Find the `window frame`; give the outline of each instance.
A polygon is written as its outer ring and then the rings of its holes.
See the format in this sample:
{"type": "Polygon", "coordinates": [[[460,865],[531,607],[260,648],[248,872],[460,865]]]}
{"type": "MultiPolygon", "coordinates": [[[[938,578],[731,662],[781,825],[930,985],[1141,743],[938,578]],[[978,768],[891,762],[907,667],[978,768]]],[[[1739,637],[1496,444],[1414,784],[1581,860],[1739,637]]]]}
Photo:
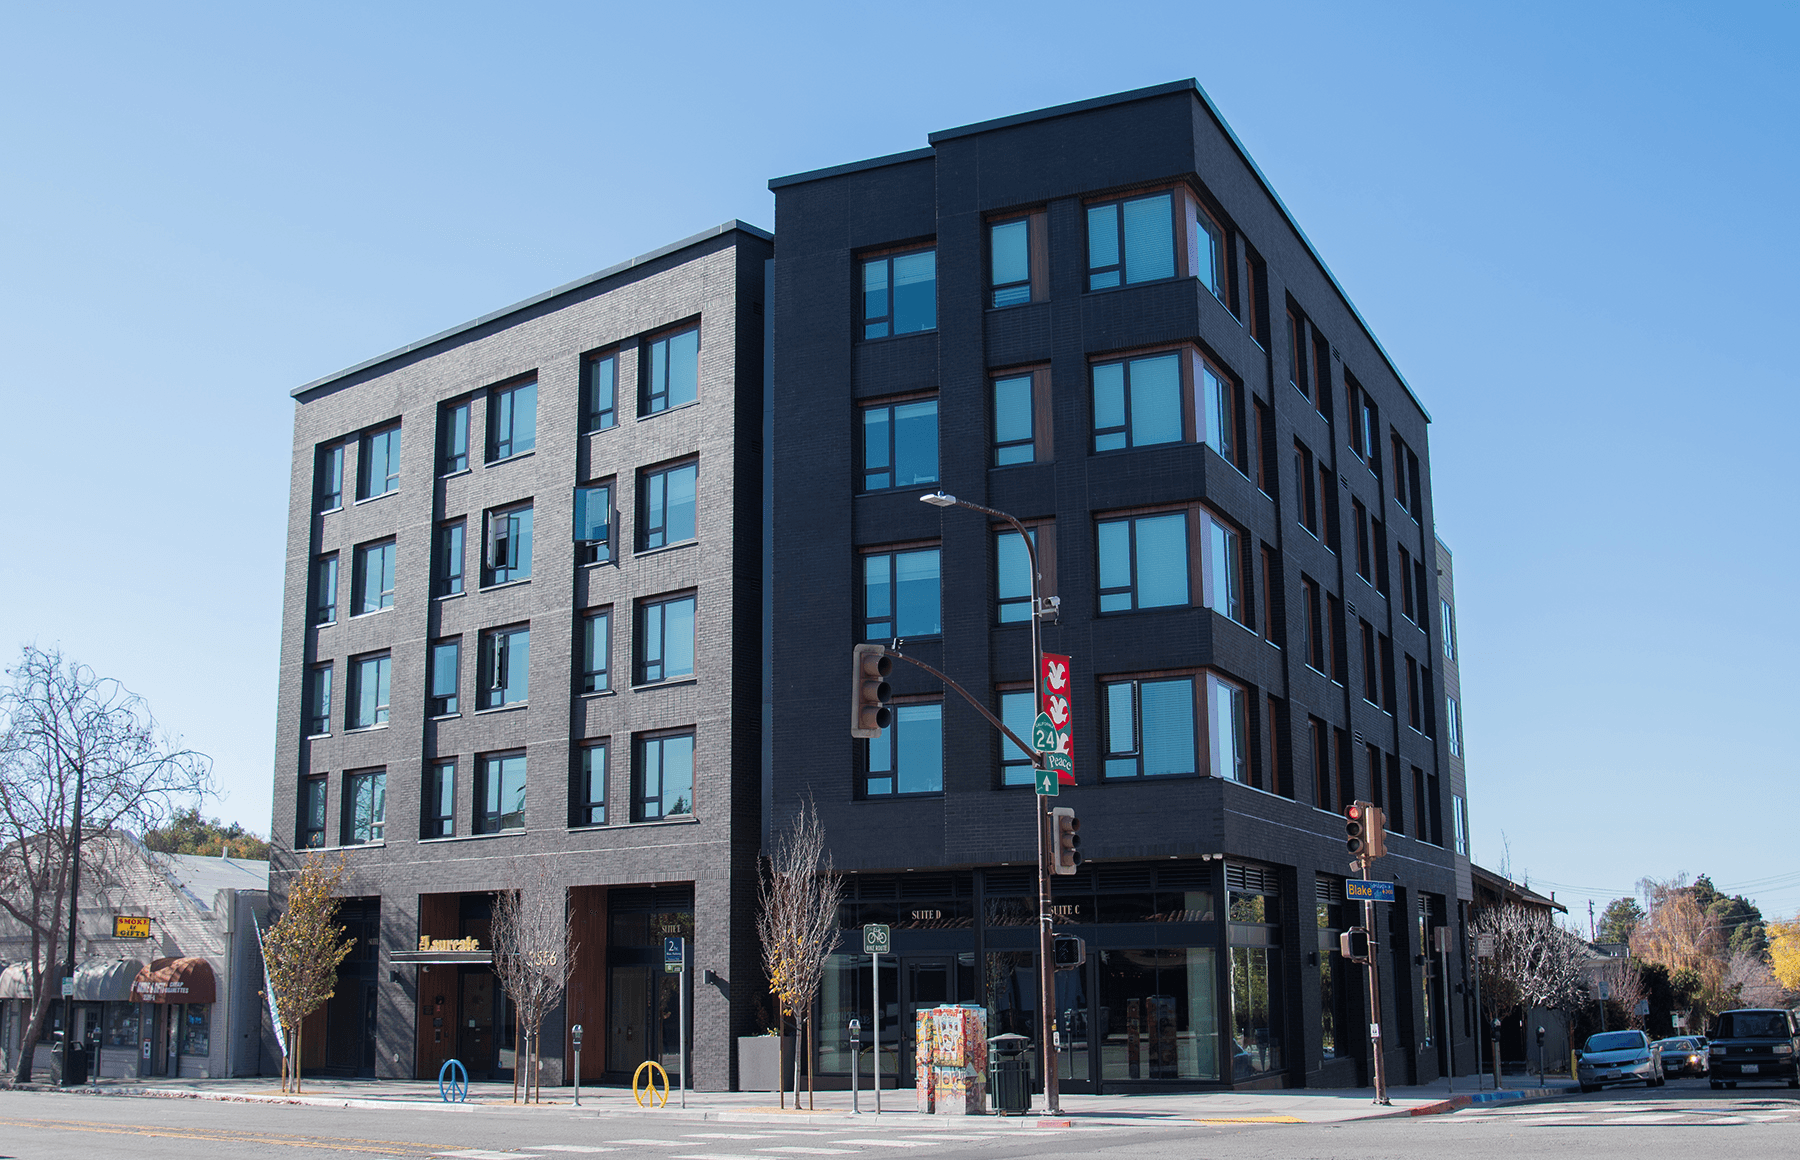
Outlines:
{"type": "Polygon", "coordinates": [[[1100,533],[1102,527],[1118,523],[1129,524],[1126,554],[1130,578],[1126,586],[1101,587],[1102,569],[1096,568],[1097,615],[1104,616],[1193,606],[1195,560],[1194,505],[1183,505],[1179,507],[1121,512],[1098,513],[1094,516],[1096,561],[1105,559],[1100,533]],[[1138,523],[1178,514],[1183,517],[1181,524],[1185,538],[1181,555],[1184,566],[1183,585],[1186,593],[1182,600],[1146,606],[1138,599],[1142,584],[1139,576],[1138,523]],[[1106,608],[1105,599],[1122,593],[1129,597],[1129,607],[1106,608]]]}
{"type": "Polygon", "coordinates": [[[945,791],[946,762],[944,754],[943,699],[940,695],[896,698],[892,703],[893,723],[876,738],[865,741],[860,747],[861,757],[856,797],[860,800],[882,801],[912,798],[941,797],[945,791]],[[936,785],[931,788],[901,792],[900,786],[904,772],[900,738],[908,724],[932,719],[937,722],[937,743],[936,785]],[[881,747],[888,765],[879,771],[874,764],[877,745],[881,747]],[[876,781],[887,781],[892,788],[884,791],[873,788],[876,781]],[[935,718],[920,714],[923,709],[936,709],[935,718]]]}
{"type": "Polygon", "coordinates": [[[439,405],[438,476],[445,477],[459,474],[470,470],[469,442],[471,433],[472,407],[471,398],[466,397],[439,405]]]}
{"type": "MultiPolygon", "coordinates": [[[[1024,593],[1011,595],[1002,587],[1003,565],[1003,544],[1009,543],[1011,538],[1019,538],[1019,532],[1010,524],[991,524],[990,528],[994,565],[995,625],[1029,624],[1031,610],[1030,553],[1023,553],[1023,565],[1026,570],[1024,593]],[[1026,610],[1026,617],[1007,616],[1008,609],[1026,610]]],[[[1039,589],[1040,596],[1056,592],[1056,525],[1054,517],[1021,521],[1032,535],[1032,542],[1036,550],[1040,578],[1039,589]]],[[[941,561],[940,557],[940,604],[941,600],[941,561]]]]}
{"type": "Polygon", "coordinates": [[[391,651],[384,649],[351,657],[348,666],[345,702],[346,732],[384,727],[389,723],[391,712],[391,651]],[[375,677],[375,694],[368,706],[372,719],[365,721],[359,719],[364,706],[365,670],[371,666],[375,677]]]}
{"type": "Polygon", "coordinates": [[[584,435],[615,428],[618,422],[618,384],[621,347],[583,355],[581,371],[581,397],[580,430],[584,435]],[[599,382],[600,370],[603,366],[607,368],[609,381],[606,386],[603,399],[599,382]]]}
{"type": "Polygon", "coordinates": [[[307,670],[307,678],[303,696],[303,736],[307,738],[331,736],[332,702],[334,675],[334,661],[328,661],[311,664],[307,670]]]}
{"type": "Polygon", "coordinates": [[[471,829],[474,834],[495,834],[526,831],[527,810],[529,798],[529,772],[526,752],[523,748],[479,754],[476,760],[476,781],[474,787],[474,817],[471,829]],[[507,810],[508,777],[513,772],[509,763],[515,759],[520,763],[517,772],[518,810],[507,810]],[[517,825],[508,825],[507,820],[515,817],[517,825]],[[495,802],[494,808],[489,808],[490,798],[495,802]]]}
{"type": "Polygon", "coordinates": [[[697,679],[698,661],[698,611],[697,590],[687,590],[638,599],[634,612],[634,661],[633,686],[638,687],[691,681],[697,679]],[[692,635],[688,642],[689,667],[686,672],[668,673],[669,609],[683,603],[688,604],[692,635]],[[657,622],[657,656],[652,658],[648,633],[653,617],[657,622]],[[651,676],[653,662],[657,666],[655,675],[651,676]]]}
{"type": "Polygon", "coordinates": [[[296,812],[296,850],[319,849],[326,847],[329,797],[327,775],[322,773],[301,777],[296,812]]]}
{"type": "Polygon", "coordinates": [[[385,843],[386,767],[347,771],[344,775],[344,791],[342,795],[342,817],[340,821],[340,846],[346,846],[385,843]],[[358,813],[365,788],[369,799],[367,819],[358,819],[358,813]]]}
{"type": "Polygon", "coordinates": [[[857,555],[860,635],[858,639],[866,641],[888,641],[898,637],[910,640],[940,638],[943,633],[943,555],[941,541],[925,541],[863,548],[857,555]],[[900,622],[900,556],[927,555],[935,556],[935,622],[930,630],[903,631],[900,622]],[[888,594],[888,614],[884,617],[871,617],[869,573],[874,560],[886,557],[885,587],[888,594]],[[872,625],[886,623],[889,629],[877,635],[872,625]]]}
{"type": "Polygon", "coordinates": [[[396,593],[397,538],[389,537],[384,539],[356,545],[353,550],[352,594],[354,602],[351,614],[353,619],[394,608],[396,593]],[[369,568],[372,554],[380,566],[375,578],[376,587],[373,591],[374,606],[369,606],[370,592],[369,587],[370,577],[369,568]]]}
{"type": "Polygon", "coordinates": [[[1001,468],[1053,461],[1054,441],[1052,432],[1051,380],[1049,367],[1033,366],[990,372],[988,378],[988,416],[990,424],[990,468],[1001,468]],[[1027,396],[1026,412],[1031,432],[1024,438],[1000,439],[1001,411],[1000,386],[1025,381],[1027,396]],[[1008,453],[1028,448],[1030,454],[1025,458],[1009,457],[1008,453]]]}
{"type": "Polygon", "coordinates": [[[525,455],[535,450],[537,426],[538,376],[534,373],[490,388],[488,394],[486,432],[486,464],[496,464],[525,455]],[[520,435],[520,399],[529,394],[529,431],[520,435]]]}
{"type": "Polygon", "coordinates": [[[1207,669],[1202,715],[1208,740],[1208,776],[1217,777],[1246,786],[1254,786],[1254,773],[1251,755],[1252,742],[1249,715],[1250,688],[1232,680],[1228,680],[1207,669]],[[1232,736],[1231,753],[1227,753],[1224,728],[1218,720],[1217,708],[1221,694],[1230,699],[1232,703],[1230,729],[1232,736]],[[1233,773],[1224,772],[1227,763],[1231,765],[1233,773]]]}
{"type": "Polygon", "coordinates": [[[641,343],[639,359],[640,395],[639,420],[698,403],[703,347],[700,320],[694,319],[665,329],[647,337],[641,343]],[[694,377],[692,397],[671,398],[673,370],[669,352],[676,341],[684,338],[690,333],[694,336],[693,353],[694,377]],[[657,370],[659,356],[661,360],[661,371],[657,370]]]}
{"type": "Polygon", "coordinates": [[[987,235],[986,269],[988,277],[986,308],[991,310],[1048,301],[1048,241],[1047,212],[1041,208],[992,216],[985,222],[987,235]],[[1025,246],[1026,278],[1003,283],[998,282],[995,231],[1001,227],[1024,225],[1026,232],[1025,246]],[[1003,294],[1016,295],[1021,288],[1025,294],[1023,298],[1011,297],[1006,302],[998,301],[1003,294]]]}
{"type": "Polygon", "coordinates": [[[937,295],[938,271],[936,259],[937,241],[932,241],[864,252],[856,256],[858,315],[860,322],[860,341],[878,341],[923,333],[932,333],[938,329],[938,306],[937,295]],[[897,329],[897,301],[895,264],[897,260],[929,253],[932,263],[931,292],[932,310],[929,325],[902,331],[897,329]],[[883,299],[885,313],[870,314],[870,267],[878,263],[883,265],[883,299]],[[882,333],[870,333],[878,326],[882,333]]]}
{"type": "Polygon", "coordinates": [[[357,496],[359,503],[397,492],[399,488],[402,423],[397,421],[366,430],[358,439],[357,496]],[[379,439],[386,461],[382,466],[381,491],[373,490],[376,482],[374,452],[379,439]]]}
{"type": "Polygon", "coordinates": [[[1187,203],[1192,195],[1185,185],[1171,184],[1162,187],[1100,197],[1084,201],[1082,208],[1082,232],[1086,262],[1085,292],[1094,293],[1175,280],[1183,276],[1197,277],[1191,254],[1186,252],[1187,231],[1183,220],[1187,203]],[[1126,206],[1140,204],[1160,198],[1168,199],[1167,239],[1169,243],[1168,274],[1130,277],[1131,255],[1127,247],[1126,206]],[[1111,209],[1111,248],[1114,261],[1098,263],[1095,249],[1096,225],[1095,212],[1111,209]]]}
{"type": "Polygon", "coordinates": [[[424,791],[421,796],[421,839],[455,837],[455,831],[457,758],[437,758],[426,763],[424,791]],[[448,811],[443,810],[447,798],[448,811]]]}
{"type": "MultiPolygon", "coordinates": [[[[632,738],[632,821],[641,823],[696,817],[698,769],[697,732],[693,726],[676,729],[639,733],[632,738]],[[672,810],[664,809],[663,800],[666,795],[666,742],[683,738],[688,742],[687,810],[672,810]],[[650,808],[652,797],[647,791],[648,759],[652,743],[658,748],[656,811],[653,815],[650,808]]],[[[682,804],[678,793],[674,805],[682,804]]]]}
{"type": "Polygon", "coordinates": [[[1097,455],[1184,444],[1195,443],[1195,429],[1193,348],[1183,344],[1130,352],[1091,359],[1088,365],[1090,454],[1097,455]],[[1178,432],[1174,438],[1140,442],[1135,438],[1137,402],[1133,370],[1140,364],[1171,358],[1175,359],[1177,375],[1175,406],[1178,432]],[[1102,427],[1100,421],[1100,394],[1099,371],[1120,366],[1119,424],[1102,427]],[[1102,440],[1121,439],[1117,445],[1102,445],[1102,440]]]}
{"type": "Polygon", "coordinates": [[[1460,714],[1460,704],[1458,698],[1445,693],[1446,705],[1445,716],[1448,751],[1450,756],[1462,758],[1462,726],[1460,714]]]}
{"type": "Polygon", "coordinates": [[[579,635],[577,654],[581,662],[580,677],[580,692],[584,695],[612,692],[610,659],[612,648],[612,605],[604,607],[585,611],[580,618],[578,627],[579,635]],[[599,665],[595,666],[594,632],[593,627],[596,623],[603,625],[604,642],[600,650],[599,665]]]}
{"type": "Polygon", "coordinates": [[[477,692],[476,711],[504,709],[529,703],[530,623],[526,621],[482,630],[478,639],[477,692]],[[523,679],[516,697],[512,696],[513,651],[522,648],[524,655],[520,668],[523,679]]]}
{"type": "Polygon", "coordinates": [[[607,825],[606,808],[608,782],[610,775],[610,737],[577,742],[575,747],[570,790],[570,828],[588,828],[607,825]],[[600,768],[596,772],[592,767],[594,753],[599,753],[600,768]],[[597,783],[598,797],[593,794],[597,783]]]}
{"type": "Polygon", "coordinates": [[[1194,670],[1104,677],[1098,683],[1101,724],[1101,782],[1118,783],[1201,777],[1200,733],[1204,727],[1198,691],[1204,684],[1194,670]],[[1162,772],[1145,772],[1145,741],[1147,733],[1143,722],[1143,688],[1146,684],[1160,686],[1185,685],[1190,728],[1189,753],[1191,768],[1162,772]],[[1116,720],[1115,690],[1123,689],[1129,700],[1129,747],[1115,748],[1119,726],[1116,720]],[[1122,768],[1127,762],[1133,768],[1128,772],[1122,768]]]}
{"type": "Polygon", "coordinates": [[[934,391],[886,398],[862,403],[857,407],[858,427],[856,447],[859,463],[858,491],[863,494],[887,491],[913,489],[939,482],[942,470],[941,401],[939,394],[934,391]],[[899,435],[900,409],[921,407],[928,403],[931,409],[931,471],[928,477],[915,473],[902,483],[898,452],[901,446],[899,435]],[[886,412],[885,466],[870,466],[871,436],[871,418],[880,412],[886,412]],[[888,482],[879,484],[870,481],[877,474],[888,477],[888,482]]]}
{"type": "Polygon", "coordinates": [[[466,517],[439,523],[434,530],[433,563],[436,574],[434,578],[434,599],[463,595],[466,590],[466,517]]]}
{"type": "Polygon", "coordinates": [[[315,455],[314,508],[316,514],[338,511],[343,508],[343,473],[346,444],[342,439],[318,446],[315,455]]]}
{"type": "Polygon", "coordinates": [[[429,719],[460,716],[461,635],[433,639],[428,650],[427,700],[426,715],[429,719]],[[449,693],[442,692],[445,684],[441,665],[447,649],[451,668],[448,676],[449,693]]]}
{"type": "Polygon", "coordinates": [[[1203,505],[1198,513],[1203,606],[1248,629],[1251,612],[1248,596],[1249,580],[1245,572],[1244,531],[1203,505]],[[1220,570],[1215,554],[1215,533],[1223,534],[1227,543],[1230,562],[1225,602],[1236,607],[1221,607],[1218,592],[1220,570]]]}
{"type": "Polygon", "coordinates": [[[616,478],[608,478],[578,485],[573,490],[573,510],[572,531],[577,550],[578,563],[583,566],[617,562],[618,554],[615,548],[620,523],[616,503],[616,478]],[[596,529],[592,516],[594,509],[594,492],[601,495],[600,509],[606,514],[602,537],[594,538],[588,534],[596,529]]]}
{"type": "Polygon", "coordinates": [[[534,500],[529,499],[486,510],[483,521],[483,562],[481,587],[485,589],[529,581],[532,576],[532,545],[534,529],[534,500]],[[505,534],[499,534],[503,526],[505,534]]]}
{"type": "Polygon", "coordinates": [[[1322,675],[1327,675],[1329,662],[1325,637],[1326,629],[1326,613],[1322,586],[1318,581],[1303,573],[1301,579],[1303,599],[1302,624],[1305,635],[1305,666],[1322,675]]]}
{"type": "Polygon", "coordinates": [[[312,570],[312,599],[309,609],[309,625],[314,628],[334,625],[337,621],[339,575],[339,552],[334,551],[314,556],[312,570]]]}
{"type": "MultiPolygon", "coordinates": [[[[996,687],[995,714],[1022,738],[1029,738],[1038,710],[1036,689],[1030,684],[1009,683],[996,687]],[[1008,698],[1023,698],[1022,709],[1009,721],[1007,710],[1008,698]]],[[[1032,755],[1027,754],[1004,735],[995,731],[1000,757],[997,784],[1000,788],[1029,787],[1035,785],[1035,769],[1032,755]]]]}
{"type": "Polygon", "coordinates": [[[699,522],[698,456],[694,455],[640,469],[638,473],[637,551],[641,553],[697,542],[699,522]],[[675,539],[669,539],[671,507],[668,498],[672,476],[682,472],[692,472],[692,527],[689,534],[675,539]],[[660,522],[653,514],[660,499],[660,522]]]}

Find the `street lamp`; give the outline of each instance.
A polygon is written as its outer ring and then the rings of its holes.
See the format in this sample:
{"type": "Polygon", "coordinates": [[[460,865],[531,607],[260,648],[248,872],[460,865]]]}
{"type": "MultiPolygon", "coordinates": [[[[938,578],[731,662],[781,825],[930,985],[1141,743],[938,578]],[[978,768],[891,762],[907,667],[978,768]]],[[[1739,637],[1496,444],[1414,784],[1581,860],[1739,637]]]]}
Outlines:
{"type": "MultiPolygon", "coordinates": [[[[1050,847],[1047,824],[1049,815],[1041,795],[1033,794],[1033,808],[1037,834],[1037,852],[1039,891],[1039,964],[1041,1036],[1045,1101],[1048,1114],[1060,1114],[1060,1108],[1054,984],[1055,970],[1053,959],[1050,847]]],[[[941,491],[920,496],[920,501],[940,508],[961,507],[1009,522],[1019,533],[1028,556],[1031,600],[1030,634],[1033,670],[1033,712],[1043,705],[1043,660],[1039,621],[1041,616],[1054,615],[1059,603],[1055,597],[1040,600],[1038,556],[1031,533],[1019,519],[1008,513],[961,499],[941,491]]],[[[1034,769],[1041,773],[1045,764],[1043,754],[1034,751],[1030,755],[1034,769]]]]}

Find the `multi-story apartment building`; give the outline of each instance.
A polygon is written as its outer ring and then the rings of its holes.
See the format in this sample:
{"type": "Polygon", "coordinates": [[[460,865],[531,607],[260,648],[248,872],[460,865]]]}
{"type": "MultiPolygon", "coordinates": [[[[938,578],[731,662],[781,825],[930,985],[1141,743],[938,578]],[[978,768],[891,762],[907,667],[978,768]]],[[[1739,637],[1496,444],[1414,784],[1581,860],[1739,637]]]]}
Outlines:
{"type": "Polygon", "coordinates": [[[943,1001],[985,1004],[992,1028],[1037,1036],[1034,797],[1027,759],[939,682],[897,665],[893,727],[871,742],[851,739],[845,708],[852,645],[886,641],[950,674],[1028,738],[1032,719],[1029,578],[1018,533],[971,511],[919,503],[936,489],[1015,515],[1030,525],[1059,614],[1044,621],[1044,648],[1074,658],[1074,778],[1057,801],[1078,811],[1087,862],[1055,885],[1057,929],[1087,938],[1087,965],[1056,976],[1066,1089],[1231,1083],[1347,1086],[1369,1082],[1365,973],[1337,955],[1338,933],[1361,917],[1345,904],[1344,805],[1363,798],[1385,806],[1391,832],[1376,874],[1397,884],[1378,921],[1385,1051],[1393,1082],[1422,1081],[1472,1064],[1470,1011],[1460,995],[1448,1006],[1432,928],[1450,929],[1452,985],[1466,977],[1460,906],[1470,887],[1453,849],[1462,816],[1450,755],[1425,409],[1199,86],[1185,81],[932,134],[925,149],[773,180],[777,218],[773,289],[772,553],[767,827],[783,826],[803,797],[818,803],[838,870],[849,872],[846,952],[833,960],[820,1005],[822,1072],[849,1072],[835,1030],[854,1013],[870,1021],[869,960],[849,952],[862,923],[892,924],[895,955],[884,958],[882,1029],[903,1083],[911,1077],[913,1011],[943,1001]]]}
{"type": "Polygon", "coordinates": [[[297,388],[279,707],[272,891],[278,908],[301,851],[340,851],[347,862],[342,919],[358,939],[333,999],[306,1034],[307,1066],[375,1076],[431,1076],[452,1056],[480,1077],[512,1073],[515,1028],[490,963],[490,903],[496,890],[566,890],[580,941],[565,1004],[543,1029],[544,1082],[564,1082],[568,1025],[583,1023],[585,1078],[626,1075],[645,1058],[678,1070],[676,976],[662,972],[662,937],[693,940],[694,1086],[717,1089],[731,1085],[729,1036],[753,1030],[759,984],[751,910],[759,827],[764,296],[769,234],[735,221],[297,388]]]}

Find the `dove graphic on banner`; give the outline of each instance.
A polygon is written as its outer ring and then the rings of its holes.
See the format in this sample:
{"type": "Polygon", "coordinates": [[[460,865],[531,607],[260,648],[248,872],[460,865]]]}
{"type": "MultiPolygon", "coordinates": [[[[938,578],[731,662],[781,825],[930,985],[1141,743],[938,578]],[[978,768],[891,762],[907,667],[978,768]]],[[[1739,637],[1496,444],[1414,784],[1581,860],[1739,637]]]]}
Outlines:
{"type": "Polygon", "coordinates": [[[1070,763],[1058,772],[1058,784],[1071,785],[1078,784],[1072,772],[1072,742],[1071,661],[1068,656],[1045,653],[1043,657],[1042,679],[1044,691],[1040,711],[1047,715],[1057,731],[1057,752],[1070,763]]]}

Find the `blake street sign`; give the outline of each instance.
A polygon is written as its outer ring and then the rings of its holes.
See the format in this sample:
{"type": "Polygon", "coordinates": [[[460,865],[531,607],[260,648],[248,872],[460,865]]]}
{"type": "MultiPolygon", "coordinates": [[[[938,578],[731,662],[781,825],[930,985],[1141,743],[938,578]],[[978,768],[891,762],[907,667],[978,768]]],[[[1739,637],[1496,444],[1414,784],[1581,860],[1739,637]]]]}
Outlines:
{"type": "Polygon", "coordinates": [[[1386,881],[1358,880],[1352,879],[1345,882],[1346,901],[1371,901],[1391,903],[1395,902],[1394,883],[1386,881]]]}

